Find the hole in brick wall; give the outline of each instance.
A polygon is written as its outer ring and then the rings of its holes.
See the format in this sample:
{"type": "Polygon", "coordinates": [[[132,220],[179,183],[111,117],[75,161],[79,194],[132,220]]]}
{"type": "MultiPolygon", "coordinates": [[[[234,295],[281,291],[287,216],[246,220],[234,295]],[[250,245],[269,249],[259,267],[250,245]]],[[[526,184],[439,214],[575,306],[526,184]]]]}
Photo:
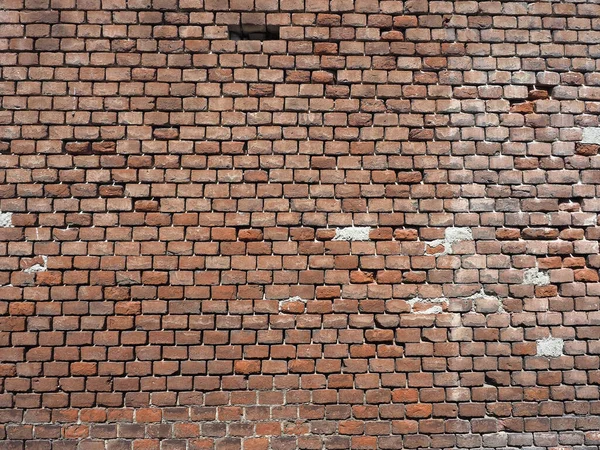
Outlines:
{"type": "Polygon", "coordinates": [[[550,91],[548,87],[547,86],[533,85],[529,87],[529,99],[532,100],[544,100],[550,98],[550,91]]]}
{"type": "Polygon", "coordinates": [[[245,25],[228,25],[229,39],[234,41],[245,40],[258,40],[263,41],[276,40],[280,39],[280,26],[264,25],[245,25]]]}

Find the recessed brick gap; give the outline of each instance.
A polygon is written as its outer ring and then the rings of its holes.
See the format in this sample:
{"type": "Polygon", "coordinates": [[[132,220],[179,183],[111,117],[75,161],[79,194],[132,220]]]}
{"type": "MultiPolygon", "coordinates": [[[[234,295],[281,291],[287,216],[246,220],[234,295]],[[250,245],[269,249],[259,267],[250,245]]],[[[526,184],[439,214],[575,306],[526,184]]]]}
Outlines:
{"type": "Polygon", "coordinates": [[[235,41],[244,40],[256,40],[263,41],[280,40],[280,26],[264,25],[265,26],[249,25],[244,26],[243,24],[241,25],[228,25],[229,39],[235,41]]]}

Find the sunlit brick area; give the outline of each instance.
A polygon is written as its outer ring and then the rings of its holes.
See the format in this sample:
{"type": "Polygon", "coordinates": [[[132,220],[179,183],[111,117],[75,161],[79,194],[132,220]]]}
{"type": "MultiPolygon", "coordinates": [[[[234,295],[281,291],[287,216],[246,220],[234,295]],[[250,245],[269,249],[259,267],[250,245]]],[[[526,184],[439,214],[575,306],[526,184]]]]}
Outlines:
{"type": "Polygon", "coordinates": [[[598,450],[600,446],[600,225],[600,3],[595,0],[488,1],[261,0],[0,0],[0,450],[215,450],[462,449],[598,450]]]}

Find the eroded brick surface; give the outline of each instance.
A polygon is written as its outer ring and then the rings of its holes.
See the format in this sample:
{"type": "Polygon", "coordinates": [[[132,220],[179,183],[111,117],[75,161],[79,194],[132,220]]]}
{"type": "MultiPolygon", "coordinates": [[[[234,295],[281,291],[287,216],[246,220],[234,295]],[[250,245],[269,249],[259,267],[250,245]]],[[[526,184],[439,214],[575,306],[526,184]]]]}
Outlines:
{"type": "Polygon", "coordinates": [[[597,1],[159,0],[0,0],[0,448],[10,450],[201,450],[467,448],[599,449],[600,443],[600,369],[599,199],[600,5],[597,1]]]}

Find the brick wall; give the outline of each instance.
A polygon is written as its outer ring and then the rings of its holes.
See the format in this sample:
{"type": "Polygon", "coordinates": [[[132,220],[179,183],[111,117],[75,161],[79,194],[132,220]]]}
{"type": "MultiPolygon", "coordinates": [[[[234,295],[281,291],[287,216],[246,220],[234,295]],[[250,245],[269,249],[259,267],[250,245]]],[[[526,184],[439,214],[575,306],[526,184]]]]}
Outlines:
{"type": "Polygon", "coordinates": [[[600,4],[596,1],[154,0],[0,0],[0,448],[7,450],[201,450],[467,448],[597,449],[600,444],[600,285],[599,281],[600,141],[600,4]]]}

